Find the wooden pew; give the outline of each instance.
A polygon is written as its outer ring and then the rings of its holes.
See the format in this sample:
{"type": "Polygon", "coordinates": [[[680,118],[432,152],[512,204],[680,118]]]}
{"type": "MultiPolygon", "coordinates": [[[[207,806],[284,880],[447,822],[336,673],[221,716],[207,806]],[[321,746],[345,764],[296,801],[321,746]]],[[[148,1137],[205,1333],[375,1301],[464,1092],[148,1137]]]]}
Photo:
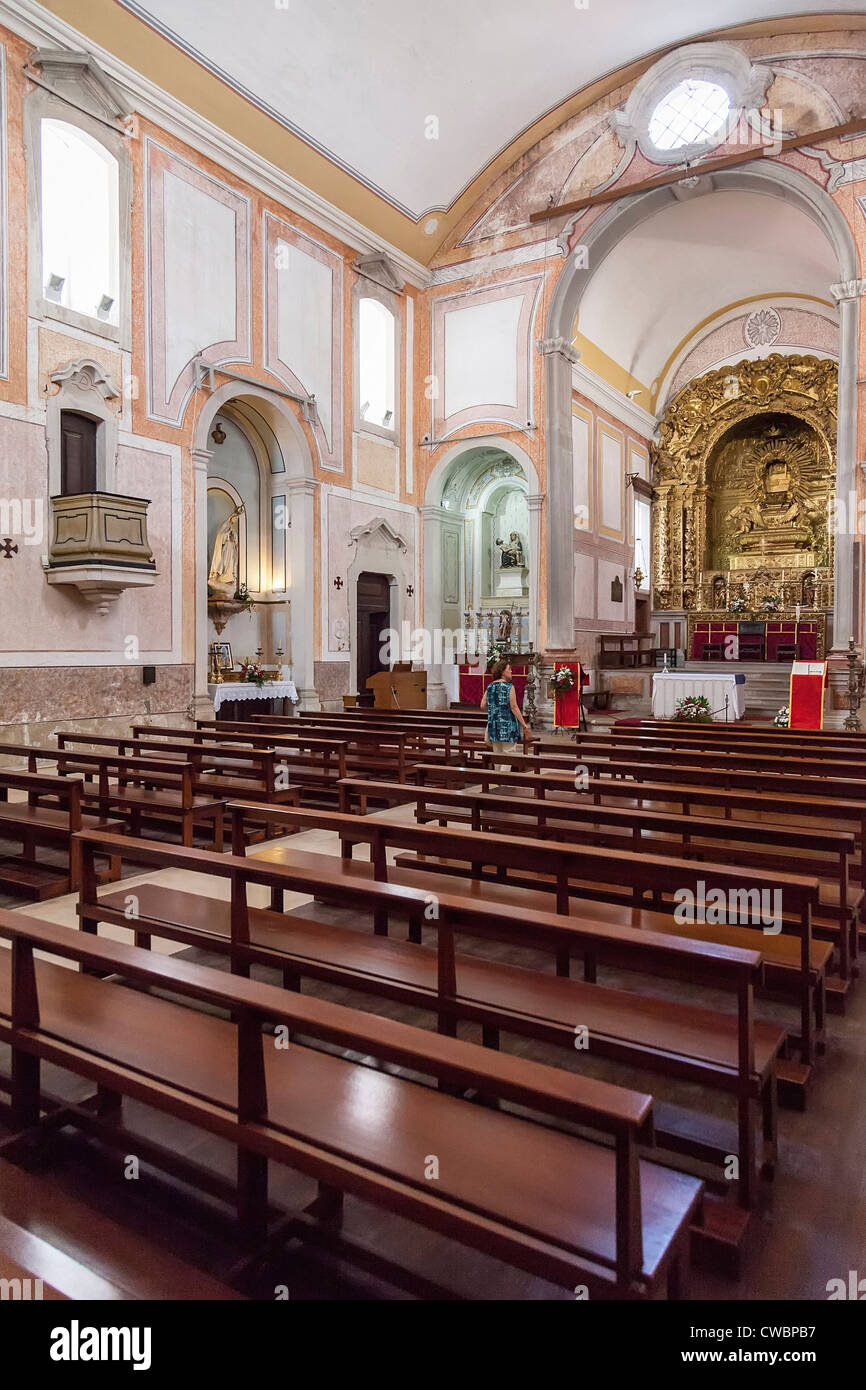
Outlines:
{"type": "Polygon", "coordinates": [[[763,765],[761,760],[770,757],[790,758],[794,756],[801,757],[811,762],[842,763],[846,767],[866,772],[866,748],[856,746],[846,747],[835,742],[824,744],[781,743],[770,736],[752,739],[746,744],[741,738],[720,736],[706,744],[675,734],[624,734],[614,729],[609,732],[582,732],[565,746],[562,740],[540,739],[533,744],[533,754],[570,752],[572,747],[578,751],[597,752],[613,750],[624,755],[640,752],[645,758],[651,749],[662,755],[668,751],[680,753],[699,751],[701,755],[718,754],[727,761],[732,755],[749,758],[754,765],[763,765]]]}
{"type": "MultiPolygon", "coordinates": [[[[304,721],[304,728],[320,737],[339,737],[347,740],[347,756],[350,774],[358,771],[365,775],[380,775],[389,780],[402,780],[406,772],[417,761],[450,763],[455,753],[457,741],[447,726],[437,727],[411,725],[377,726],[369,727],[354,721],[346,723],[318,721],[312,718],[304,721]],[[396,779],[394,775],[395,762],[397,770],[396,779]]],[[[253,715],[254,725],[276,736],[280,726],[279,716],[253,715]]]]}
{"type": "Polygon", "coordinates": [[[866,733],[839,729],[809,730],[778,728],[772,724],[748,725],[739,722],[726,724],[718,723],[702,724],[685,721],[666,721],[644,720],[637,724],[614,722],[610,730],[625,734],[639,735],[657,731],[659,735],[691,738],[701,743],[734,737],[747,747],[752,738],[764,739],[771,736],[781,744],[796,746],[809,744],[822,745],[837,744],[841,746],[866,748],[866,733]]]}
{"type": "Polygon", "coordinates": [[[23,751],[12,745],[0,744],[0,755],[14,751],[26,752],[29,771],[36,772],[40,762],[53,763],[61,777],[81,778],[83,806],[97,807],[102,819],[110,818],[113,810],[125,817],[133,834],[139,834],[142,820],[180,823],[182,843],[192,845],[195,827],[207,825],[214,848],[221,849],[223,841],[223,800],[194,796],[191,765],[185,762],[137,758],[91,752],[81,753],[29,746],[23,751]]]}
{"type": "MultiPolygon", "coordinates": [[[[691,1224],[701,1203],[702,1182],[640,1158],[639,1145],[651,1140],[651,1097],[298,994],[2,911],[0,934],[13,948],[0,953],[0,1037],[12,1050],[12,1110],[18,1130],[40,1133],[40,1063],[51,1061],[117,1095],[120,1107],[103,1117],[105,1128],[123,1134],[122,1098],[129,1096],[237,1145],[237,1211],[245,1238],[265,1241],[268,1234],[268,1161],[278,1161],[317,1179],[332,1238],[347,1193],[568,1288],[585,1283],[593,1297],[650,1297],[679,1292],[691,1224]],[[268,1024],[434,1078],[441,1086],[465,1088],[576,1124],[613,1140],[612,1149],[296,1042],[280,1051],[262,1030],[268,1024]],[[424,1157],[434,1137],[441,1178],[434,1186],[425,1180],[424,1157]],[[82,974],[37,958],[39,950],[80,964],[82,974]],[[128,988],[118,980],[172,994],[171,1000],[128,988]],[[370,1112],[388,1115],[388,1125],[370,1126],[370,1112]],[[226,1010],[228,1019],[203,1010],[226,1010]],[[98,979],[84,969],[114,976],[98,979]]],[[[163,1166],[191,1180],[194,1164],[162,1149],[163,1166]]],[[[293,1236],[308,1231],[312,1214],[287,1226],[293,1236]]],[[[204,1191],[214,1191],[213,1175],[201,1174],[204,1191]]],[[[64,1117],[74,1123],[75,1106],[64,1117]]]]}
{"type": "MultiPolygon", "coordinates": [[[[71,856],[71,836],[83,828],[120,833],[124,828],[122,822],[82,812],[82,786],[61,776],[0,770],[0,839],[21,841],[22,855],[0,857],[0,888],[41,901],[68,893],[78,888],[71,856]],[[57,865],[36,859],[37,847],[48,847],[63,854],[66,863],[57,865]],[[26,800],[9,801],[9,790],[26,792],[26,800]],[[42,804],[49,797],[52,805],[42,804]]],[[[112,881],[120,875],[117,861],[110,861],[107,869],[101,872],[101,881],[112,881]]]]}
{"type": "MultiPolygon", "coordinates": [[[[436,935],[436,949],[383,939],[304,918],[302,908],[285,917],[275,911],[244,908],[238,870],[223,857],[206,869],[231,878],[230,901],[146,883],[135,886],[137,941],[161,937],[228,954],[234,971],[247,971],[252,963],[281,968],[288,987],[300,988],[302,978],[325,981],[438,1013],[438,1029],[453,1035],[459,1019],[481,1024],[485,1045],[498,1047],[500,1029],[557,1044],[574,1056],[576,1018],[588,1029],[587,1051],[733,1095],[737,1103],[741,1181],[734,1185],[742,1215],[734,1218],[727,1203],[709,1213],[698,1237],[707,1249],[737,1260],[756,1198],[755,1113],[762,1113],[765,1170],[775,1159],[776,1103],[774,1065],[785,1042],[784,1029],[754,1020],[750,1001],[761,965],[758,953],[542,914],[534,916],[441,898],[438,915],[427,923],[436,935]],[[548,950],[564,937],[594,963],[621,955],[633,972],[653,974],[684,971],[693,983],[731,991],[738,1012],[730,1014],[573,980],[564,981],[527,969],[454,952],[454,927],[463,935],[498,938],[548,950]]],[[[303,867],[276,867],[271,881],[280,891],[319,890],[323,882],[337,881],[342,902],[350,892],[355,910],[375,916],[380,900],[376,883],[358,875],[362,866],[306,854],[303,867]]],[[[732,1144],[698,1133],[693,1115],[678,1130],[656,1121],[656,1134],[665,1147],[723,1166],[732,1144]]],[[[129,927],[129,893],[95,895],[82,891],[79,909],[83,929],[94,932],[101,921],[129,927]]],[[[161,868],[191,862],[185,852],[136,841],[125,852],[125,859],[161,868]]],[[[400,911],[417,914],[429,899],[417,890],[403,889],[400,911]]],[[[341,819],[328,811],[299,812],[302,823],[327,825],[341,819]]],[[[87,854],[97,842],[93,835],[84,841],[87,854]]],[[[261,870],[259,856],[248,861],[261,870]]]]}
{"type": "MultiPolygon", "coordinates": [[[[188,730],[186,739],[134,736],[130,739],[117,739],[106,736],[83,735],[60,731],[55,734],[61,751],[82,751],[89,748],[114,748],[121,757],[166,759],[170,764],[188,763],[192,769],[193,796],[206,799],[231,796],[265,804],[300,804],[300,787],[290,785],[287,764],[272,748],[237,747],[196,743],[188,730]]],[[[268,817],[261,808],[257,812],[251,808],[248,817],[247,833],[252,840],[267,838],[272,834],[268,817]]]]}
{"type": "MultiPolygon", "coordinates": [[[[865,894],[861,884],[849,882],[849,863],[857,843],[852,831],[774,826],[760,821],[736,821],[636,807],[602,807],[580,800],[552,802],[534,797],[497,796],[470,791],[433,788],[424,785],[386,788],[389,801],[415,805],[416,823],[462,824],[477,832],[490,831],[571,842],[577,831],[581,843],[640,852],[700,859],[708,857],[719,863],[811,874],[819,878],[821,905],[812,920],[813,933],[835,942],[839,952],[839,994],[843,996],[852,984],[857,947],[858,914],[865,894]]],[[[363,815],[380,790],[376,783],[348,778],[341,786],[340,811],[350,814],[356,804],[363,815]]]]}
{"type": "MultiPolygon", "coordinates": [[[[532,912],[553,901],[559,913],[607,917],[612,921],[696,939],[760,949],[771,940],[780,982],[786,983],[799,1001],[801,1070],[791,1070],[791,1093],[802,1099],[824,1022],[824,979],[829,951],[814,953],[810,920],[819,900],[818,880],[810,876],[751,870],[711,862],[633,854],[624,860],[620,851],[445,829],[432,826],[419,827],[367,817],[345,817],[342,830],[333,818],[329,822],[344,841],[344,853],[350,857],[354,841],[371,844],[372,872],[381,880],[425,884],[430,891],[475,894],[497,906],[516,905],[532,912]],[[697,901],[706,880],[725,893],[751,890],[781,892],[789,942],[749,924],[676,921],[671,887],[690,890],[697,901]],[[386,862],[386,847],[410,852],[398,856],[392,869],[386,862]],[[652,917],[644,903],[646,893],[652,894],[652,917]],[[606,905],[614,905],[613,916],[602,912],[606,905]]],[[[298,866],[304,854],[287,847],[271,847],[257,856],[269,863],[298,866]]],[[[568,977],[570,962],[565,950],[556,959],[557,974],[568,977]]],[[[310,824],[299,811],[288,810],[279,814],[289,823],[310,824]]],[[[387,924],[378,923],[376,929],[387,932],[387,924]]]]}
{"type": "MultiPolygon", "coordinates": [[[[292,732],[277,738],[249,721],[200,720],[195,729],[160,729],[158,734],[179,744],[190,743],[208,746],[215,742],[223,745],[275,749],[286,762],[291,785],[299,787],[301,799],[336,800],[338,796],[336,784],[349,771],[346,759],[347,740],[329,736],[325,739],[292,732]]],[[[148,734],[153,731],[146,725],[133,725],[133,734],[148,734]]],[[[287,719],[286,725],[298,722],[287,719]]]]}

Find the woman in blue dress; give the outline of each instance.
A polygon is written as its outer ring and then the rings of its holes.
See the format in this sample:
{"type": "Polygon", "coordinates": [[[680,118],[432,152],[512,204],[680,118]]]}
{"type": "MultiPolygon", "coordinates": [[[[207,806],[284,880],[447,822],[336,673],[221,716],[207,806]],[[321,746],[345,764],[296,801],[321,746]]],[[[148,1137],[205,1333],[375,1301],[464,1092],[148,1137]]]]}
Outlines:
{"type": "MultiPolygon", "coordinates": [[[[502,753],[517,753],[521,737],[527,741],[533,737],[518,705],[512,679],[512,668],[507,662],[499,661],[492,666],[490,674],[492,678],[482,697],[481,709],[486,710],[488,715],[487,741],[495,751],[502,753]]],[[[496,767],[497,771],[510,770],[507,763],[504,767],[496,767]]]]}

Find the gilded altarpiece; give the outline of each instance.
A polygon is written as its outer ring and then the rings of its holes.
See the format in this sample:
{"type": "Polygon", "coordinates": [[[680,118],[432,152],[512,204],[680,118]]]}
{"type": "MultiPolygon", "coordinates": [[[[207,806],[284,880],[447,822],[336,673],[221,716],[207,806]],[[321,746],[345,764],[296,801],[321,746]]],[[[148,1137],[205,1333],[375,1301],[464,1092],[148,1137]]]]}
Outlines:
{"type": "Polygon", "coordinates": [[[827,613],[833,606],[835,461],[837,370],[835,362],[810,356],[772,354],[769,358],[719,369],[691,382],[668,407],[661,423],[658,443],[652,446],[654,610],[661,613],[681,612],[698,617],[740,610],[758,615],[765,597],[780,601],[782,612],[827,613]]]}

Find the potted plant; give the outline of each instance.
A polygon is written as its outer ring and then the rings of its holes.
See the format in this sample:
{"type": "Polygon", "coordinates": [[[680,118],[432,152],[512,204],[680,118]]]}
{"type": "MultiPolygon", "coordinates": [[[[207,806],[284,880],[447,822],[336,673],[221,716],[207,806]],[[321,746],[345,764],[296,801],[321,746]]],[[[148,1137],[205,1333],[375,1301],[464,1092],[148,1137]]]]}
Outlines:
{"type": "Polygon", "coordinates": [[[676,702],[674,713],[674,719],[680,721],[703,722],[711,722],[712,718],[709,700],[704,696],[685,696],[676,702]]]}
{"type": "Polygon", "coordinates": [[[734,614],[741,615],[749,611],[747,600],[742,597],[738,597],[731,600],[729,606],[729,611],[734,614]]]}
{"type": "Polygon", "coordinates": [[[777,711],[773,721],[774,725],[779,728],[789,728],[790,722],[790,707],[784,706],[777,711]]]}

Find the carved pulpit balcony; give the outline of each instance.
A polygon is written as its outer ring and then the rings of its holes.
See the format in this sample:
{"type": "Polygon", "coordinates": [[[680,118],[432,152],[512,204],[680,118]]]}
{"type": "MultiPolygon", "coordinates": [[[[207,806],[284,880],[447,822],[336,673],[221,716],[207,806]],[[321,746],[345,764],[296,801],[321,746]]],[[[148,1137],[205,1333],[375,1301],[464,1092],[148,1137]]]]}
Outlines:
{"type": "Polygon", "coordinates": [[[157,573],[155,560],[148,541],[147,522],[148,499],[101,492],[51,497],[50,544],[46,573],[49,584],[73,585],[103,615],[123,591],[152,586],[157,573]]]}

